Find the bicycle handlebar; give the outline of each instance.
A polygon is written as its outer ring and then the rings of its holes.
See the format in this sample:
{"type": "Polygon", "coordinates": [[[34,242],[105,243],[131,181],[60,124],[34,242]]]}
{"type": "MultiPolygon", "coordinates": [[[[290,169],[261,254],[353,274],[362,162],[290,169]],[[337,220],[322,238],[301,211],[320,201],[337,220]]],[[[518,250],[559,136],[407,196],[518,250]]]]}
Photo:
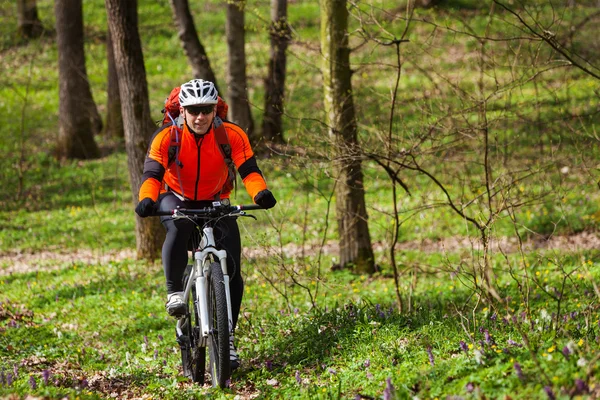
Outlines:
{"type": "Polygon", "coordinates": [[[181,208],[165,211],[160,211],[158,210],[153,213],[153,216],[176,216],[177,214],[191,216],[224,216],[234,214],[232,215],[238,214],[243,215],[243,211],[249,210],[258,210],[265,209],[261,206],[256,204],[251,204],[247,205],[219,205],[211,207],[206,207],[198,209],[191,209],[181,208]]]}

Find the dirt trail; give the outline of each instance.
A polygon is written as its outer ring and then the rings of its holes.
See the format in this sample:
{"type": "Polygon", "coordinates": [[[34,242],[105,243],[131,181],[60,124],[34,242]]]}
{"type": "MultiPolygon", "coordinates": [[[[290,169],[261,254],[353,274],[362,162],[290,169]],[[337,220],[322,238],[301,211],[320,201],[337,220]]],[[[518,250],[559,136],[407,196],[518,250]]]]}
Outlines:
{"type": "MultiPolygon", "coordinates": [[[[71,252],[59,251],[43,251],[36,253],[8,253],[0,254],[0,276],[16,273],[24,273],[36,271],[46,271],[64,268],[65,264],[81,263],[92,264],[98,264],[136,258],[135,251],[131,249],[116,251],[102,251],[86,249],[82,249],[71,252]]],[[[600,233],[583,232],[575,235],[567,236],[555,236],[548,239],[541,238],[524,242],[523,246],[525,251],[554,249],[564,251],[600,250],[600,233]]],[[[418,241],[401,242],[397,246],[397,250],[415,250],[425,252],[448,252],[467,251],[480,248],[480,243],[471,238],[460,237],[438,240],[426,239],[418,241]]],[[[259,258],[280,253],[281,251],[288,257],[316,254],[321,250],[325,254],[337,254],[337,242],[332,241],[325,244],[321,249],[321,245],[302,246],[292,243],[284,246],[281,250],[273,248],[248,247],[243,250],[244,257],[251,258],[259,258]]],[[[517,238],[498,238],[491,242],[493,251],[503,251],[507,253],[513,253],[518,251],[518,245],[517,238]]],[[[382,243],[374,243],[375,250],[384,250],[386,245],[382,243]]]]}

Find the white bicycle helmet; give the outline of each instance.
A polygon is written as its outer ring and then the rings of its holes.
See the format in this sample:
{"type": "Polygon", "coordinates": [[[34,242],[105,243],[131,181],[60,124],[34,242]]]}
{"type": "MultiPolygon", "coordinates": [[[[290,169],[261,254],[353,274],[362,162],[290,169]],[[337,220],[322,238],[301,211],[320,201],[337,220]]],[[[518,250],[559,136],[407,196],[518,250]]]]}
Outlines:
{"type": "Polygon", "coordinates": [[[180,91],[179,98],[180,105],[184,107],[194,105],[209,105],[218,103],[218,93],[213,83],[212,82],[199,79],[194,79],[183,84],[180,91]]]}

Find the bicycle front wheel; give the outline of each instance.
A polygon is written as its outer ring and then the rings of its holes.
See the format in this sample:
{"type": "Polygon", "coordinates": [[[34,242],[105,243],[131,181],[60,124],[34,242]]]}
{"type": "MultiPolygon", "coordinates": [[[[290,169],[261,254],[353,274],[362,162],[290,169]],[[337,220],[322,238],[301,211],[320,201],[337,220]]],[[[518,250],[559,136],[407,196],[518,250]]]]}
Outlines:
{"type": "MultiPolygon", "coordinates": [[[[205,364],[206,354],[205,347],[201,347],[200,335],[200,323],[199,314],[195,303],[196,295],[195,285],[192,285],[192,290],[189,297],[186,315],[180,320],[183,334],[177,338],[180,345],[182,364],[184,376],[188,377],[195,383],[204,384],[205,364]]],[[[184,273],[183,282],[185,288],[190,277],[192,266],[188,265],[184,273]]]]}
{"type": "Polygon", "coordinates": [[[226,298],[224,279],[220,264],[214,261],[210,266],[210,276],[208,288],[209,340],[209,348],[212,383],[213,387],[217,387],[225,388],[230,377],[229,342],[229,325],[226,298]]]}

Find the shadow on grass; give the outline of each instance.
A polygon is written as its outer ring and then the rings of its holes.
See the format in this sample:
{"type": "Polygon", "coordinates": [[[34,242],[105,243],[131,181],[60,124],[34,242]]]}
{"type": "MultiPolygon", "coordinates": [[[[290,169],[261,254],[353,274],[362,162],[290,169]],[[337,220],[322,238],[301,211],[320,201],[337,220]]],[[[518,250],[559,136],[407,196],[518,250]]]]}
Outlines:
{"type": "MultiPolygon", "coordinates": [[[[238,376],[245,378],[258,368],[262,368],[266,364],[276,370],[289,365],[319,370],[325,369],[334,364],[341,354],[345,354],[344,358],[348,360],[348,353],[359,353],[370,346],[386,343],[390,337],[403,332],[413,332],[420,331],[432,321],[444,321],[444,329],[455,330],[459,325],[454,318],[448,318],[450,303],[461,304],[469,302],[470,296],[466,291],[434,299],[427,297],[414,297],[415,303],[422,305],[415,312],[408,314],[398,314],[394,303],[376,304],[365,302],[359,305],[352,303],[330,309],[313,309],[309,315],[274,317],[269,329],[275,336],[268,344],[267,348],[260,351],[256,362],[250,368],[239,371],[238,376]]],[[[403,358],[396,346],[388,346],[380,350],[389,357],[390,362],[397,362],[403,358]]],[[[427,343],[427,334],[423,334],[420,340],[427,343]]],[[[404,339],[398,335],[397,340],[404,339]]],[[[421,343],[420,350],[425,347],[421,343]]]]}

